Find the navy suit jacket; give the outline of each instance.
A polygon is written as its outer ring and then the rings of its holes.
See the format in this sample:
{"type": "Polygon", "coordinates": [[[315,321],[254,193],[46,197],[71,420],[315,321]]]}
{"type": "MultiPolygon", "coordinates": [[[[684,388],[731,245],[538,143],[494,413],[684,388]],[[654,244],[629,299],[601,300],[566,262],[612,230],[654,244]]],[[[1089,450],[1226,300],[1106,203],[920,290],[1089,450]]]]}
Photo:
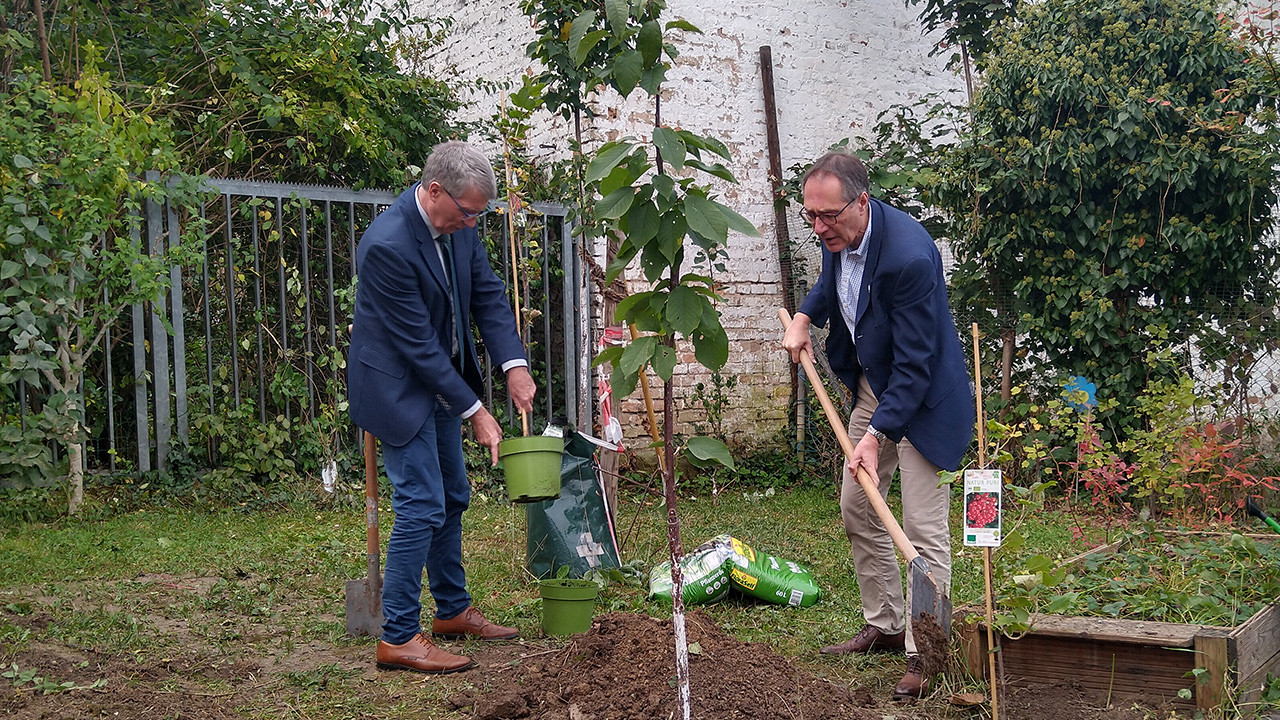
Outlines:
{"type": "Polygon", "coordinates": [[[817,326],[832,324],[825,348],[833,370],[852,391],[856,401],[858,378],[864,374],[879,403],[870,423],[896,443],[905,436],[926,459],[944,470],[956,470],[973,436],[976,409],[965,360],[949,307],[940,254],[928,233],[914,218],[873,198],[870,202],[872,233],[867,239],[866,262],[852,333],[839,309],[837,290],[841,258],[823,248],[821,275],[800,308],[817,326]]]}
{"type": "MultiPolygon", "coordinates": [[[[347,372],[349,409],[352,421],[386,443],[399,447],[409,442],[438,407],[456,416],[475,404],[483,384],[468,330],[464,352],[466,377],[456,369],[451,359],[453,320],[446,274],[435,242],[417,206],[415,184],[373,221],[360,240],[356,254],[359,280],[347,372]]],[[[495,274],[475,228],[465,228],[451,234],[464,327],[475,321],[495,366],[525,357],[504,283],[495,274]]]]}

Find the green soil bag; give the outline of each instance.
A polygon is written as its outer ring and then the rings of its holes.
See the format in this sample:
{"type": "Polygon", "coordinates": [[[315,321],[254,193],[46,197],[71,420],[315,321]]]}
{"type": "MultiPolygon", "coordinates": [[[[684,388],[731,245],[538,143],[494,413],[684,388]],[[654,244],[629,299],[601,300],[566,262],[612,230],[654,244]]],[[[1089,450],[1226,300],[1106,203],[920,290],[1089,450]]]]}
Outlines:
{"type": "Polygon", "coordinates": [[[537,578],[544,579],[556,576],[561,567],[569,567],[569,577],[580,578],[595,570],[621,567],[615,534],[593,456],[595,445],[577,433],[572,433],[562,457],[560,498],[553,500],[526,504],[527,528],[527,569],[537,578]]]}
{"type": "MultiPolygon", "coordinates": [[[[727,535],[722,535],[704,543],[685,555],[681,560],[681,566],[683,581],[682,594],[685,605],[708,604],[721,599],[728,593],[730,586],[728,570],[733,552],[727,535]]],[[[671,602],[673,584],[670,560],[657,565],[650,571],[649,578],[650,597],[671,602]]]]}
{"type": "Polygon", "coordinates": [[[810,572],[797,563],[764,553],[758,553],[742,541],[726,535],[716,539],[726,541],[732,551],[727,568],[731,585],[740,592],[764,601],[808,608],[819,601],[820,591],[810,572]]]}

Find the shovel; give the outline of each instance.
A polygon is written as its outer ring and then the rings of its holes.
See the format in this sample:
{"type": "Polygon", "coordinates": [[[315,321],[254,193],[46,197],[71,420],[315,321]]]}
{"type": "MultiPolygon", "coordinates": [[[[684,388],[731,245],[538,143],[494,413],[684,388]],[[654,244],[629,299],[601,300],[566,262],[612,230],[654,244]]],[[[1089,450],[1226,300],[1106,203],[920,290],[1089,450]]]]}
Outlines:
{"type": "Polygon", "coordinates": [[[1247,514],[1260,520],[1274,531],[1280,534],[1280,524],[1250,498],[1246,498],[1246,505],[1247,514]]]}
{"type": "Polygon", "coordinates": [[[364,578],[346,581],[346,633],[352,637],[366,636],[379,637],[384,621],[381,604],[382,577],[380,567],[380,550],[378,524],[377,439],[367,430],[364,434],[365,497],[367,537],[367,574],[364,578]]]}
{"type": "MultiPolygon", "coordinates": [[[[927,562],[914,548],[879,492],[878,485],[864,468],[858,467],[857,478],[874,510],[909,565],[912,630],[922,655],[945,655],[948,640],[952,607],[950,599],[937,583],[927,562]],[[932,615],[932,619],[924,618],[926,613],[932,615]]],[[[801,352],[801,360],[810,383],[846,456],[851,456],[855,450],[845,424],[841,420],[809,355],[801,352]]],[[[778,309],[778,315],[785,329],[790,327],[791,317],[785,309],[778,309]]]]}

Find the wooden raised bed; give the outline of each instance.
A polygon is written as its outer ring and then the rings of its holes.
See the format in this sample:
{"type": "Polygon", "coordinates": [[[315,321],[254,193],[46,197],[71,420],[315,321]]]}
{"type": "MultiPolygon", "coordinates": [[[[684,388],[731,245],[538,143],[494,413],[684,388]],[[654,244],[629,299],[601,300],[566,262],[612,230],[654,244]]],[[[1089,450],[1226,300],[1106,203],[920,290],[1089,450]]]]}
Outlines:
{"type": "MultiPolygon", "coordinates": [[[[1175,707],[1207,710],[1220,707],[1232,698],[1241,705],[1258,702],[1269,673],[1280,675],[1280,598],[1239,626],[1223,627],[1089,617],[1072,617],[1038,614],[1032,616],[1031,630],[1015,640],[996,637],[1004,665],[1004,678],[1009,683],[1052,684],[1069,679],[1086,688],[1106,694],[1156,696],[1170,701],[1175,707]],[[1177,696],[1180,689],[1191,690],[1190,701],[1177,696]],[[1193,673],[1196,669],[1205,669],[1198,683],[1193,673]]],[[[969,673],[980,678],[987,676],[987,635],[983,609],[968,605],[957,610],[952,621],[961,642],[963,663],[969,673]]],[[[1114,548],[1110,546],[1090,552],[1105,552],[1114,548]]],[[[1274,540],[1276,536],[1254,536],[1274,540]]]]}

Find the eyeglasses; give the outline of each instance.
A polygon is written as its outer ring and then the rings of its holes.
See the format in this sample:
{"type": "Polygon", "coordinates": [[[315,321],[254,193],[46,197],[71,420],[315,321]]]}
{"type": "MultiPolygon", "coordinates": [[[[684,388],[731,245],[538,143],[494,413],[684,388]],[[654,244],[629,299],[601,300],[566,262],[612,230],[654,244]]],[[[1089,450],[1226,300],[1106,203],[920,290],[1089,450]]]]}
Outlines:
{"type": "Polygon", "coordinates": [[[471,212],[462,207],[451,193],[441,185],[441,189],[449,196],[462,215],[462,219],[465,221],[469,221],[477,218],[488,212],[487,208],[478,212],[471,212]]]}
{"type": "Polygon", "coordinates": [[[810,225],[814,225],[816,220],[820,219],[827,225],[833,225],[847,208],[863,196],[861,194],[848,202],[839,211],[831,212],[815,212],[802,208],[799,213],[802,220],[810,225]]]}

